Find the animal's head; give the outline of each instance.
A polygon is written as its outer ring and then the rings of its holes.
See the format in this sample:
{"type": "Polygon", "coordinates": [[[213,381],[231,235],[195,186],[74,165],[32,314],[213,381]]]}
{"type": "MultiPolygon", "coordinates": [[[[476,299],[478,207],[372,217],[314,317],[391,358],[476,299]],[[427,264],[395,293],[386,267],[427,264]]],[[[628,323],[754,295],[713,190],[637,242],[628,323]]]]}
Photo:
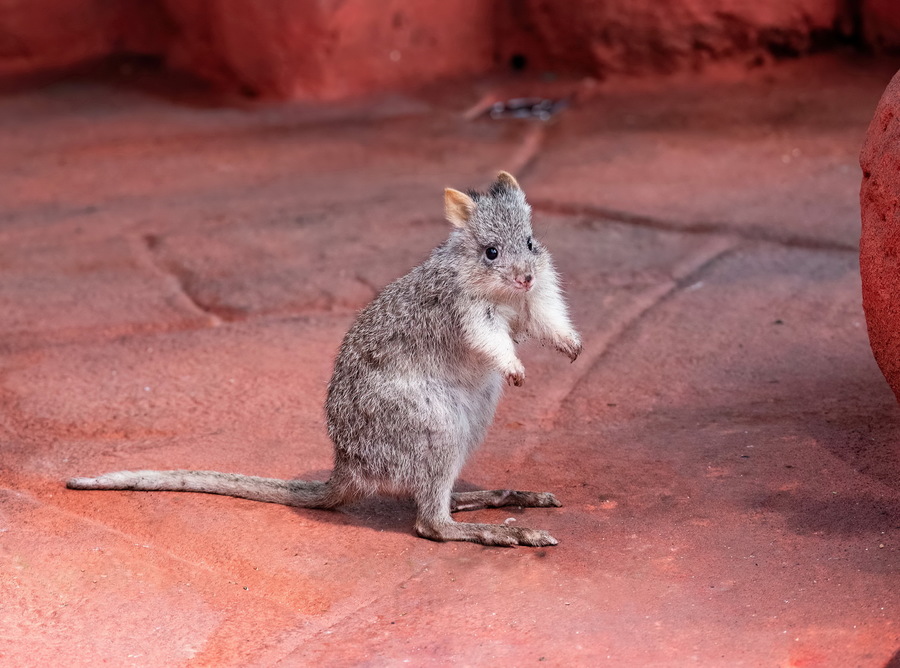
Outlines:
{"type": "Polygon", "coordinates": [[[500,172],[487,193],[463,192],[449,188],[445,189],[445,215],[456,228],[454,235],[466,266],[465,276],[476,290],[501,298],[525,294],[533,288],[543,268],[549,260],[548,255],[539,242],[533,237],[530,206],[526,202],[524,193],[514,178],[506,172],[500,172]]]}

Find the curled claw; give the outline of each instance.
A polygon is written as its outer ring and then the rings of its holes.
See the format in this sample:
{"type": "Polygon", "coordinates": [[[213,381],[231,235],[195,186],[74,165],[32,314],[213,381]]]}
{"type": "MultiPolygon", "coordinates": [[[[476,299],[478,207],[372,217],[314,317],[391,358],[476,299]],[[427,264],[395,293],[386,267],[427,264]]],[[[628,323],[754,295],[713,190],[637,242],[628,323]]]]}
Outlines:
{"type": "Polygon", "coordinates": [[[515,364],[513,365],[505,371],[505,376],[507,383],[518,387],[524,384],[525,376],[525,371],[524,367],[519,360],[515,360],[515,364]]]}
{"type": "Polygon", "coordinates": [[[579,339],[575,338],[571,338],[562,341],[556,345],[557,350],[564,354],[573,362],[574,362],[582,351],[582,345],[579,339]]]}
{"type": "Polygon", "coordinates": [[[510,372],[506,374],[507,383],[518,387],[524,385],[525,376],[524,371],[518,372],[510,372]]]}

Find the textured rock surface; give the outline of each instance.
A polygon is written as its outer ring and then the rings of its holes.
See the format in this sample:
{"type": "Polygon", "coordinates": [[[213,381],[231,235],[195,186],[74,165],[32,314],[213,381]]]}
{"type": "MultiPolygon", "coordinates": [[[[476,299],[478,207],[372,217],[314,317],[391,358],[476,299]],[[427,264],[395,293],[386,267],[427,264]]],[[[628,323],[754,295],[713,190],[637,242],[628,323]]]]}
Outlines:
{"type": "Polygon", "coordinates": [[[246,93],[287,98],[332,98],[430,82],[436,78],[485,72],[492,65],[492,3],[475,0],[454,0],[435,2],[412,2],[401,0],[374,3],[362,0],[337,3],[282,0],[259,3],[208,2],[197,0],[163,0],[167,10],[178,28],[167,58],[171,64],[228,86],[241,86],[246,93]]]}
{"type": "Polygon", "coordinates": [[[25,3],[6,0],[0,3],[0,75],[17,75],[70,67],[113,55],[136,54],[158,57],[167,65],[252,97],[259,95],[282,98],[328,98],[352,96],[371,91],[426,84],[437,78],[484,72],[493,66],[494,4],[477,0],[455,0],[422,3],[406,0],[372,3],[361,0],[340,3],[279,0],[264,3],[193,0],[126,1],[113,3],[96,0],[37,0],[25,3]]]}
{"type": "Polygon", "coordinates": [[[0,0],[0,76],[25,75],[46,70],[63,69],[124,52],[149,53],[160,53],[164,51],[170,28],[158,3],[139,0],[123,0],[116,2],[101,0],[38,0],[26,2],[15,0],[0,0]]]}
{"type": "Polygon", "coordinates": [[[861,16],[864,41],[873,48],[880,50],[895,50],[900,49],[900,4],[892,0],[861,0],[861,16]]]}
{"type": "Polygon", "coordinates": [[[897,74],[886,89],[872,119],[860,157],[863,176],[860,198],[862,217],[862,229],[860,243],[860,262],[863,291],[863,300],[872,348],[881,369],[900,401],[900,74],[897,74]]]}
{"type": "Polygon", "coordinates": [[[632,0],[551,2],[543,0],[430,0],[348,1],[268,0],[264,2],[236,2],[224,0],[171,0],[104,2],[97,0],[0,0],[0,76],[64,68],[112,55],[137,54],[155,57],[172,69],[184,71],[246,96],[325,99],[349,97],[377,90],[406,88],[510,66],[605,76],[612,73],[638,74],[697,70],[712,62],[732,63],[742,70],[775,59],[800,55],[844,41],[855,40],[881,48],[899,48],[900,11],[891,0],[867,0],[858,7],[840,0],[768,0],[750,3],[737,0],[632,0]]]}
{"type": "Polygon", "coordinates": [[[132,81],[65,83],[0,99],[0,527],[0,664],[14,666],[59,664],[161,666],[438,665],[882,667],[900,660],[900,410],[870,354],[861,305],[856,246],[857,148],[890,72],[867,60],[855,66],[829,58],[799,62],[742,82],[643,92],[604,91],[545,125],[462,119],[483,91],[456,87],[451,108],[430,99],[396,99],[355,108],[287,106],[240,110],[178,105],[140,91],[132,81]],[[482,186],[500,167],[514,170],[535,203],[536,224],[565,278],[586,351],[575,364],[537,346],[522,347],[529,381],[507,392],[487,441],[463,471],[463,486],[550,489],[566,504],[561,508],[471,512],[472,519],[546,528],[561,541],[552,550],[500,549],[429,542],[412,536],[412,508],[404,502],[372,501],[338,512],[311,511],[204,495],[66,491],[61,482],[70,475],[140,467],[202,467],[286,477],[322,477],[332,465],[321,409],[333,355],[353,314],[378,288],[416,263],[447,233],[440,199],[443,186],[482,186]]]}
{"type": "Polygon", "coordinates": [[[667,72],[701,67],[711,61],[737,59],[744,64],[776,56],[796,55],[808,52],[818,38],[824,35],[849,33],[851,29],[843,10],[845,3],[838,0],[793,0],[789,2],[742,2],[738,0],[679,0],[675,2],[659,2],[655,0],[614,0],[606,2],[579,0],[561,3],[550,0],[529,0],[521,24],[539,39],[521,43],[520,47],[544,55],[549,66],[562,69],[586,70],[601,75],[618,72],[630,73],[667,72]]]}

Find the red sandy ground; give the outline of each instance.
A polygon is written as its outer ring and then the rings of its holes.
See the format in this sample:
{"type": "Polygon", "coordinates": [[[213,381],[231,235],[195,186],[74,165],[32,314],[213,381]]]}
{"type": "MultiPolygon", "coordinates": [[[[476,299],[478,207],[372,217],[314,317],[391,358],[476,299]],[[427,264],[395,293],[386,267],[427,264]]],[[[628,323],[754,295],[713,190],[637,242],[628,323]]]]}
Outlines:
{"type": "Polygon", "coordinates": [[[336,107],[277,106],[243,110],[184,104],[120,79],[61,83],[0,97],[0,655],[3,665],[222,666],[324,665],[897,666],[900,647],[900,409],[872,359],[861,309],[857,260],[859,147],[879,95],[896,67],[829,57],[795,63],[739,81],[659,82],[626,90],[602,87],[550,124],[464,119],[461,113],[488,91],[488,84],[336,107]],[[64,478],[130,468],[209,468],[283,477],[323,477],[331,465],[321,408],[332,357],[354,313],[382,286],[414,265],[448,232],[440,214],[442,187],[483,186],[500,167],[516,172],[535,207],[536,225],[565,277],[586,352],[575,364],[533,345],[523,351],[529,381],[508,391],[487,442],[463,472],[462,486],[553,490],[563,508],[472,512],[477,520],[544,527],[561,541],[552,549],[501,549],[415,538],[409,504],[377,500],[332,514],[188,493],[68,492],[64,478]]]}

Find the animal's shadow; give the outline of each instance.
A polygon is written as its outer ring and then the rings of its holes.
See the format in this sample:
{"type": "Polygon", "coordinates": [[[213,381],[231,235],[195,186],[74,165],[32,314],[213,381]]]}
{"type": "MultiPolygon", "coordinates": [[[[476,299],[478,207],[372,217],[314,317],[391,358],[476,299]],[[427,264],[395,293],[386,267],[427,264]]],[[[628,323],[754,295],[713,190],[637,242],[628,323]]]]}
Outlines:
{"type": "MultiPolygon", "coordinates": [[[[326,510],[297,507],[290,508],[304,519],[341,526],[352,526],[363,527],[378,532],[389,532],[410,535],[414,533],[414,526],[416,507],[412,499],[383,496],[376,496],[359,500],[351,504],[332,510],[326,510]]],[[[298,475],[295,479],[304,481],[327,480],[331,473],[331,470],[317,470],[298,475]]],[[[473,484],[463,479],[458,479],[453,487],[454,491],[479,491],[487,488],[473,484]]],[[[527,509],[516,506],[506,506],[499,510],[508,515],[518,515],[527,509]]],[[[458,521],[476,521],[472,516],[472,511],[454,513],[454,518],[458,521]]],[[[489,489],[504,488],[502,483],[489,489]]],[[[492,521],[482,517],[480,521],[492,521]]]]}

